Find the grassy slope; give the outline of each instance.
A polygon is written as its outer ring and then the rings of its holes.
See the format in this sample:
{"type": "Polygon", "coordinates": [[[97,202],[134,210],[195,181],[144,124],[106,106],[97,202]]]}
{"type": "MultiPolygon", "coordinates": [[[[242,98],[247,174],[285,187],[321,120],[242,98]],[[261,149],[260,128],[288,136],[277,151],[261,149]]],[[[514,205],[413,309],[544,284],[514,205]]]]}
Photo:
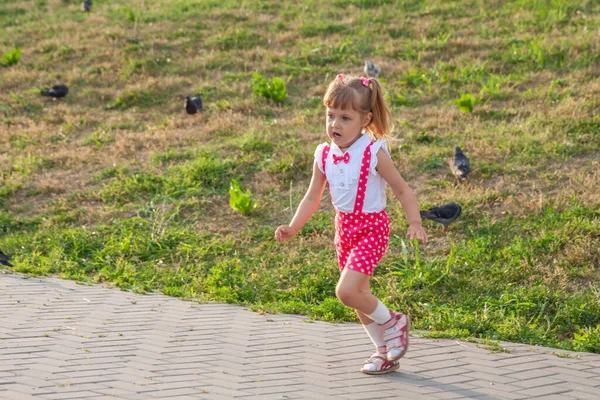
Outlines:
{"type": "Polygon", "coordinates": [[[366,0],[294,3],[275,1],[95,1],[91,14],[83,14],[72,0],[3,1],[0,7],[0,52],[19,46],[23,56],[18,64],[0,69],[0,248],[14,256],[15,270],[35,274],[55,273],[74,280],[109,281],[136,292],[158,290],[171,295],[244,303],[266,311],[295,312],[334,321],[354,318],[334,297],[336,277],[331,206],[327,198],[299,237],[286,246],[272,241],[274,227],[290,218],[308,183],[314,147],[324,140],[321,99],[328,81],[340,72],[361,73],[363,59],[370,58],[383,67],[382,81],[397,124],[390,145],[395,162],[425,207],[453,200],[465,206],[463,215],[447,235],[426,221],[432,243],[418,249],[402,240],[407,225],[397,202],[389,201],[393,221],[392,244],[374,280],[374,292],[390,305],[411,312],[415,325],[436,335],[485,337],[600,352],[600,100],[600,6],[595,1],[418,1],[366,0]],[[252,71],[286,80],[290,97],[281,105],[252,95],[252,71]],[[232,177],[251,190],[259,206],[251,216],[241,216],[229,208],[227,189],[232,177]],[[445,165],[454,145],[460,145],[471,158],[474,169],[470,183],[457,185],[445,165]],[[72,91],[62,102],[40,98],[35,89],[59,82],[67,83],[72,91]],[[194,117],[183,114],[183,95],[199,91],[205,97],[206,111],[194,117]],[[473,113],[462,114],[453,101],[467,92],[481,98],[473,113]]]}

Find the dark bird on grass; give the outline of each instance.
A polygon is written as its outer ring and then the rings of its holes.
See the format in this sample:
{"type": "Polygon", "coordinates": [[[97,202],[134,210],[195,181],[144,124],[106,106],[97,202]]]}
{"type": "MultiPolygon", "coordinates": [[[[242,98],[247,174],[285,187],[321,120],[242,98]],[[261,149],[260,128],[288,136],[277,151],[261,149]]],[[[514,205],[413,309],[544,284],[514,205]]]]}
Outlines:
{"type": "Polygon", "coordinates": [[[2,264],[11,267],[13,266],[8,260],[11,258],[5,254],[0,250],[0,264],[2,264]]]}
{"type": "Polygon", "coordinates": [[[462,210],[461,206],[453,202],[441,206],[435,207],[425,211],[420,211],[421,218],[425,218],[439,223],[443,225],[443,233],[447,230],[448,225],[455,220],[460,216],[462,210]]]}
{"type": "Polygon", "coordinates": [[[373,77],[378,78],[381,73],[381,68],[377,65],[366,59],[364,69],[365,74],[369,77],[373,77]]]}
{"type": "Polygon", "coordinates": [[[450,167],[453,173],[460,181],[465,180],[470,172],[470,162],[469,160],[458,146],[456,146],[453,157],[450,161],[450,167]]]}
{"type": "Polygon", "coordinates": [[[66,96],[69,90],[67,86],[63,84],[58,84],[60,85],[56,85],[51,88],[47,89],[45,89],[40,92],[42,96],[46,96],[54,98],[61,98],[66,96]]]}
{"type": "Polygon", "coordinates": [[[81,5],[81,7],[82,11],[86,12],[90,12],[91,10],[92,3],[91,0],[84,0],[81,5]]]}
{"type": "Polygon", "coordinates": [[[201,97],[198,95],[199,96],[189,97],[191,96],[186,96],[186,101],[185,108],[187,113],[191,115],[196,113],[199,111],[201,111],[203,106],[201,97]]]}

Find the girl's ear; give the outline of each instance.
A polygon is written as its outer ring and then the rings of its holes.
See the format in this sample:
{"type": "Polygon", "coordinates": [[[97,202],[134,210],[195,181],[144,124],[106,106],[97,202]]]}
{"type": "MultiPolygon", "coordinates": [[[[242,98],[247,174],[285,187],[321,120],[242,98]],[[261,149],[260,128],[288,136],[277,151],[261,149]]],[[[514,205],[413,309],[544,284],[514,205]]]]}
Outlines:
{"type": "Polygon", "coordinates": [[[367,112],[369,113],[364,114],[362,123],[362,127],[365,128],[371,122],[373,114],[372,112],[367,112]]]}

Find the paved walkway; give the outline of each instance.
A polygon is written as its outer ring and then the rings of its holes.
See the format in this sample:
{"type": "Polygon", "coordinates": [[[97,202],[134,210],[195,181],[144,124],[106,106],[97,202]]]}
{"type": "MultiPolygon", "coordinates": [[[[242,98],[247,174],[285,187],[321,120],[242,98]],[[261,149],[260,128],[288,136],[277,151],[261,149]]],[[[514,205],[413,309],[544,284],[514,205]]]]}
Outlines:
{"type": "Polygon", "coordinates": [[[54,278],[30,278],[0,273],[0,399],[387,399],[524,399],[537,397],[547,399],[600,399],[600,355],[570,352],[501,342],[509,352],[494,353],[480,345],[454,340],[435,340],[412,337],[410,349],[398,372],[376,377],[360,374],[357,369],[373,350],[359,324],[336,324],[308,321],[303,316],[258,314],[239,306],[220,304],[199,304],[161,295],[140,295],[100,286],[87,286],[54,278]]]}

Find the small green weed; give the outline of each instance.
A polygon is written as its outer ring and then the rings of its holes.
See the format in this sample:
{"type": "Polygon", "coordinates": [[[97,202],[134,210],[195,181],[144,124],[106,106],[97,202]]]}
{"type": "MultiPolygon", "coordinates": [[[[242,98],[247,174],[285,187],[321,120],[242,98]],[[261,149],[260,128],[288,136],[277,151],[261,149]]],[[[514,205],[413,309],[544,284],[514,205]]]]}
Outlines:
{"type": "Polygon", "coordinates": [[[270,81],[258,73],[254,72],[252,75],[253,77],[251,82],[253,87],[253,91],[258,94],[258,95],[267,99],[270,99],[276,102],[281,102],[286,99],[288,95],[285,82],[281,78],[275,77],[270,80],[270,81]]]}
{"type": "Polygon", "coordinates": [[[129,8],[123,7],[120,10],[124,16],[127,21],[132,24],[136,23],[137,17],[134,11],[129,8]]]}
{"type": "Polygon", "coordinates": [[[10,66],[14,65],[18,63],[21,57],[21,52],[20,48],[16,47],[8,51],[3,54],[0,60],[0,63],[4,66],[10,66]]]}
{"type": "Polygon", "coordinates": [[[454,104],[458,105],[462,113],[472,113],[475,105],[482,101],[478,98],[476,98],[473,94],[467,93],[469,94],[464,94],[458,99],[454,100],[454,104]]]}
{"type": "Polygon", "coordinates": [[[230,183],[229,193],[230,197],[229,203],[231,208],[245,215],[249,214],[257,206],[255,202],[253,202],[252,197],[250,190],[243,192],[238,181],[233,178],[230,183]]]}

